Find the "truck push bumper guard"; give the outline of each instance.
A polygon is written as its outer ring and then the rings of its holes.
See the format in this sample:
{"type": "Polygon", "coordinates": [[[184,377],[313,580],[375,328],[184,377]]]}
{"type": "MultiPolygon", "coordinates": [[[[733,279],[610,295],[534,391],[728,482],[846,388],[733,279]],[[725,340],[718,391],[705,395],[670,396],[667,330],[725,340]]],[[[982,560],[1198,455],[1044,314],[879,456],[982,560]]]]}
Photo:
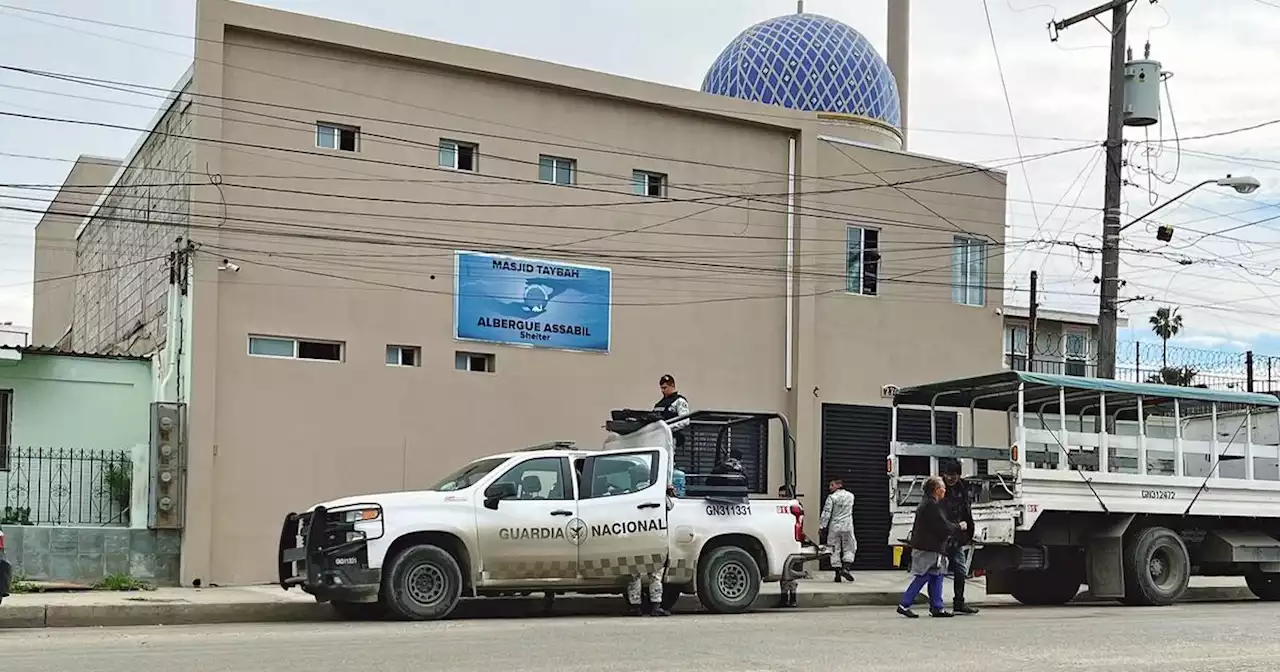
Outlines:
{"type": "Polygon", "coordinates": [[[809,562],[818,560],[827,553],[820,547],[808,542],[803,545],[801,552],[789,555],[784,562],[782,577],[782,581],[789,581],[801,578],[805,575],[804,565],[809,562]]]}
{"type": "Polygon", "coordinates": [[[279,584],[286,591],[297,585],[321,602],[376,602],[379,596],[382,570],[368,567],[367,541],[382,536],[367,537],[356,529],[356,523],[347,520],[347,513],[376,510],[378,524],[381,529],[381,510],[376,504],[357,504],[328,509],[320,505],[308,513],[289,513],[281,528],[278,557],[279,584]]]}

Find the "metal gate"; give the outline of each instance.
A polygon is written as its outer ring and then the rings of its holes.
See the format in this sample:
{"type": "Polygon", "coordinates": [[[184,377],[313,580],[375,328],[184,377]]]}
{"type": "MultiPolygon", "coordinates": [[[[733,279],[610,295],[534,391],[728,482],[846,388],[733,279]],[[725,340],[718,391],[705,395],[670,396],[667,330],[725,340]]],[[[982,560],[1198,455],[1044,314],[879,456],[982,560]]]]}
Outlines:
{"type": "MultiPolygon", "coordinates": [[[[763,495],[769,494],[767,480],[769,434],[768,420],[756,422],[747,422],[726,428],[726,443],[729,450],[737,450],[742,454],[741,462],[747,473],[748,486],[752,494],[763,495]]],[[[677,448],[673,457],[675,465],[685,473],[710,474],[720,457],[716,453],[718,436],[723,425],[712,418],[710,422],[691,422],[686,432],[687,442],[685,448],[677,448]]],[[[739,416],[726,414],[724,421],[729,421],[739,416]]]]}
{"type": "MultiPolygon", "coordinates": [[[[886,469],[891,433],[892,412],[889,407],[833,404],[823,404],[821,438],[821,502],[825,503],[827,484],[833,478],[843,478],[845,488],[855,495],[855,532],[859,548],[854,569],[867,570],[892,569],[892,556],[888,541],[891,522],[888,482],[886,469]]],[[[900,409],[898,420],[899,440],[923,443],[930,442],[929,411],[914,409],[900,409]]],[[[938,444],[955,443],[958,417],[951,412],[938,412],[937,417],[938,444]]],[[[828,568],[824,559],[823,569],[828,568]]]]}

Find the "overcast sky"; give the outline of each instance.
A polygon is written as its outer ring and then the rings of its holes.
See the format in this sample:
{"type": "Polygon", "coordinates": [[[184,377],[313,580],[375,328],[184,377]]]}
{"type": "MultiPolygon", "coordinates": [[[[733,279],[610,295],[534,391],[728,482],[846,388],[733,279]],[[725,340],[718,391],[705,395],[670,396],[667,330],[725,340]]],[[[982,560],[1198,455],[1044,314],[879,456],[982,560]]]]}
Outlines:
{"type": "MultiPolygon", "coordinates": [[[[911,89],[912,150],[960,160],[979,161],[1049,152],[1104,138],[1109,34],[1096,22],[1081,23],[1050,42],[1045,24],[1091,7],[1094,0],[987,0],[1020,142],[1015,142],[981,0],[914,0],[911,89]]],[[[1180,305],[1187,318],[1182,344],[1280,353],[1280,221],[1253,223],[1280,214],[1280,127],[1279,123],[1252,130],[1164,145],[1156,157],[1138,149],[1126,174],[1125,209],[1132,217],[1204,180],[1228,174],[1257,176],[1264,189],[1246,197],[1208,187],[1162,211],[1159,221],[1181,225],[1171,246],[1161,246],[1146,225],[1127,230],[1126,247],[1148,251],[1125,253],[1123,297],[1150,297],[1124,304],[1139,337],[1156,305],[1180,305]]],[[[689,88],[698,88],[706,68],[735,35],[754,22],[796,10],[792,0],[361,0],[260,0],[260,4],[689,88]]],[[[1183,139],[1237,129],[1280,119],[1274,67],[1280,60],[1280,0],[1138,0],[1128,33],[1137,53],[1149,38],[1153,55],[1172,73],[1163,126],[1128,131],[1131,142],[1174,138],[1173,121],[1183,139]]],[[[194,16],[193,0],[0,0],[4,4],[172,34],[164,35],[32,14],[0,7],[0,63],[168,88],[189,65],[194,16]]],[[[1010,168],[1009,240],[1054,239],[1089,248],[1098,246],[1103,173],[1100,150],[1085,150],[1010,168]]],[[[129,132],[0,117],[0,183],[59,183],[78,154],[123,156],[137,139],[129,132]]],[[[138,127],[150,120],[155,100],[0,71],[0,111],[88,119],[138,127]],[[115,104],[72,98],[66,94],[113,100],[115,104]]],[[[1097,256],[1060,244],[1012,246],[1006,259],[1009,302],[1025,303],[1028,272],[1039,269],[1046,308],[1096,312],[1097,256]]],[[[30,324],[33,231],[38,214],[0,210],[0,319],[30,324]]],[[[886,0],[807,0],[805,9],[850,23],[884,51],[886,0]]],[[[42,208],[31,192],[6,191],[0,205],[42,208]]]]}

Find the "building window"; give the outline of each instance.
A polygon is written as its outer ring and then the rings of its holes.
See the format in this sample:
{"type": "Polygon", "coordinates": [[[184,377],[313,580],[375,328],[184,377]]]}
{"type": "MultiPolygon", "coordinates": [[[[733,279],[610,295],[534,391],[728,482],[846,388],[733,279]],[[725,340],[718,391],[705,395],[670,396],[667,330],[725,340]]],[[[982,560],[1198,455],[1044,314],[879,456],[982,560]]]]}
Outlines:
{"type": "Polygon", "coordinates": [[[0,390],[0,471],[8,471],[10,467],[11,433],[12,423],[12,410],[13,390],[0,390]]]}
{"type": "Polygon", "coordinates": [[[633,170],[633,191],[634,195],[663,198],[667,197],[667,178],[665,174],[637,170],[633,170]]]}
{"type": "Polygon", "coordinates": [[[357,151],[359,129],[356,127],[325,123],[317,123],[316,145],[321,148],[353,152],[357,151]]]}
{"type": "Polygon", "coordinates": [[[565,185],[573,185],[576,180],[576,161],[572,159],[542,155],[539,162],[539,180],[543,182],[565,185]]]}
{"type": "Polygon", "coordinates": [[[1030,356],[1028,344],[1028,331],[1026,326],[1014,326],[1005,327],[1005,366],[1013,370],[1022,371],[1030,371],[1029,364],[1030,356]]]}
{"type": "Polygon", "coordinates": [[[462,371],[493,373],[495,372],[495,355],[487,353],[478,353],[457,351],[455,354],[455,369],[462,371]]]}
{"type": "Polygon", "coordinates": [[[846,292],[866,296],[876,296],[878,292],[878,281],[880,266],[880,257],[878,244],[879,230],[855,226],[847,226],[846,292]]]}
{"type": "Polygon", "coordinates": [[[439,141],[438,163],[440,167],[464,171],[474,172],[478,171],[477,162],[478,146],[475,144],[442,139],[439,141]]]}
{"type": "Polygon", "coordinates": [[[1080,332],[1066,332],[1063,337],[1064,367],[1066,375],[1077,376],[1087,376],[1089,349],[1088,336],[1080,332]]]}
{"type": "Polygon", "coordinates": [[[421,359],[420,356],[420,348],[416,346],[394,345],[388,345],[386,349],[386,365],[391,366],[414,367],[420,366],[421,359]]]}
{"type": "Polygon", "coordinates": [[[986,242],[979,239],[956,237],[953,243],[953,298],[956,303],[972,306],[985,306],[986,262],[986,242]]]}
{"type": "Polygon", "coordinates": [[[255,356],[279,358],[342,362],[344,345],[340,342],[257,336],[249,336],[249,354],[255,356]]]}

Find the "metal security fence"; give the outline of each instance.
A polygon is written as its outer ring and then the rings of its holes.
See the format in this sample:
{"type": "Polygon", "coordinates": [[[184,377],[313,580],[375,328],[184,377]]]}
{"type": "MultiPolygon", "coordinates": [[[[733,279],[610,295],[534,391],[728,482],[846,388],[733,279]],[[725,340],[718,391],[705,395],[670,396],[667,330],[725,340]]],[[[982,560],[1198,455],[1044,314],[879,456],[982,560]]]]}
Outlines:
{"type": "Polygon", "coordinates": [[[130,451],[33,447],[0,447],[0,524],[33,525],[128,525],[132,493],[133,464],[130,451]]]}

